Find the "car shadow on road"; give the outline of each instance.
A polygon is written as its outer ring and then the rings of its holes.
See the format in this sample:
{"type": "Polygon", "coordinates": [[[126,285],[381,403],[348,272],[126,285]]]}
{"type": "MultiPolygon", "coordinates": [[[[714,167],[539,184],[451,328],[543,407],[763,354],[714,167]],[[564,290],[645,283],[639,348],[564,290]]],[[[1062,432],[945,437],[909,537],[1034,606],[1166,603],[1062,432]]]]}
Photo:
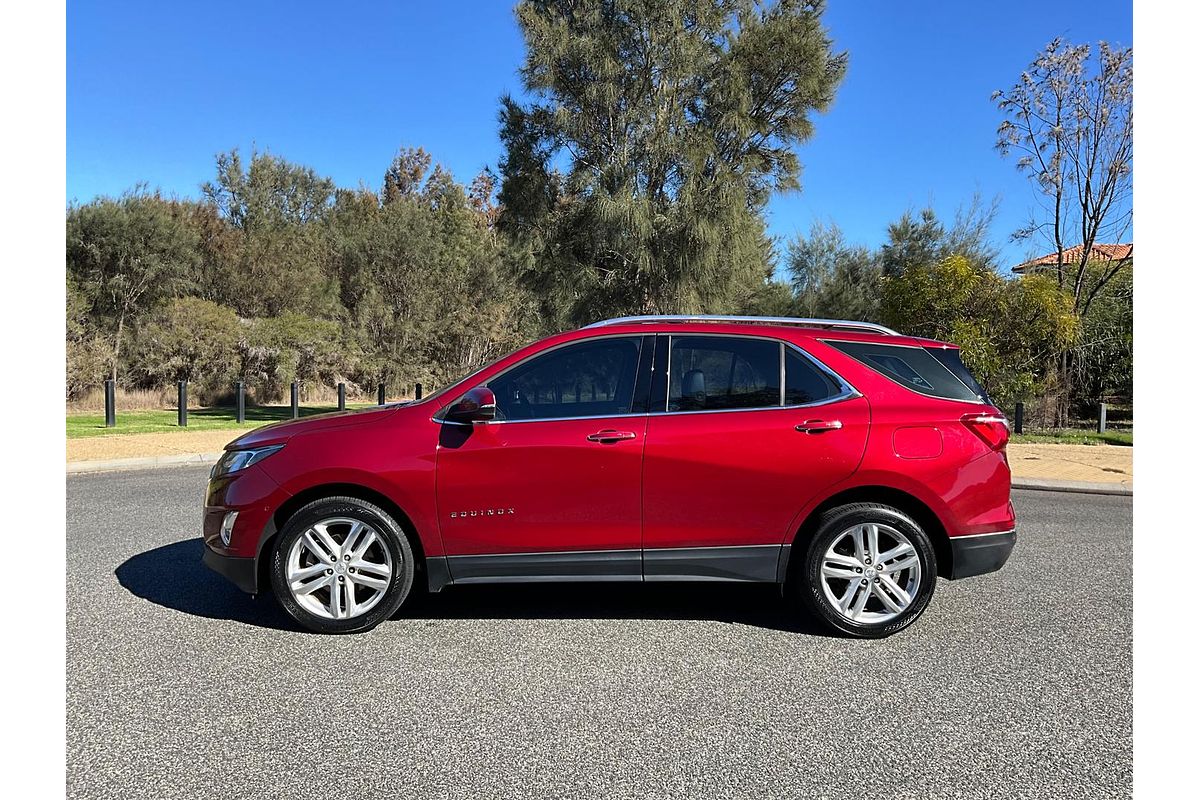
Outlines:
{"type": "MultiPolygon", "coordinates": [[[[459,620],[474,619],[583,619],[711,621],[823,636],[830,634],[781,596],[775,584],[673,583],[547,583],[450,586],[435,595],[418,590],[393,619],[459,620]]],[[[135,555],[120,565],[115,572],[120,585],[139,598],[187,614],[288,631],[301,631],[266,593],[252,598],[201,564],[203,545],[198,538],[169,544],[135,555]]]]}
{"type": "Polygon", "coordinates": [[[826,636],[828,632],[780,596],[779,587],[773,584],[701,583],[684,582],[646,583],[533,583],[452,585],[436,594],[422,594],[401,609],[396,618],[451,620],[460,619],[574,619],[706,621],[750,626],[797,633],[826,636]]]}
{"type": "Polygon", "coordinates": [[[292,631],[300,630],[267,595],[251,597],[202,564],[203,543],[197,538],[158,547],[133,556],[116,568],[115,573],[120,585],[136,596],[161,606],[196,616],[234,621],[261,627],[292,631]]]}

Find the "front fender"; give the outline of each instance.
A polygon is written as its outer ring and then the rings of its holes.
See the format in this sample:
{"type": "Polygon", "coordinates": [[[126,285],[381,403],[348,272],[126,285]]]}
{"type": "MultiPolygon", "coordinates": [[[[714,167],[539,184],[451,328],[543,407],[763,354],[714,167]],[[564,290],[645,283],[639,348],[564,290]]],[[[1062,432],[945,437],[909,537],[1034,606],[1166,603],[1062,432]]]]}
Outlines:
{"type": "Polygon", "coordinates": [[[392,436],[390,431],[371,426],[339,429],[295,436],[286,445],[287,458],[266,459],[261,464],[281,487],[291,495],[300,495],[318,487],[344,485],[361,487],[386,498],[401,509],[413,527],[426,557],[442,556],[444,552],[436,512],[434,475],[435,449],[414,446],[409,436],[392,436]]]}

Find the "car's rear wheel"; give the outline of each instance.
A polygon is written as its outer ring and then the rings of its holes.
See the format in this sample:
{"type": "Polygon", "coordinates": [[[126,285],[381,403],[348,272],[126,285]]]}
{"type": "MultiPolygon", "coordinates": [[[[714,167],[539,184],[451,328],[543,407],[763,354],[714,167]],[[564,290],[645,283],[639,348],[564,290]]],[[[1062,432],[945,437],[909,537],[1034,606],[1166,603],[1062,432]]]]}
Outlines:
{"type": "Polygon", "coordinates": [[[862,638],[880,638],[898,632],[916,620],[928,605],[936,583],[936,556],[928,535],[914,519],[896,508],[875,503],[855,503],[831,509],[822,515],[796,576],[806,606],[825,624],[847,635],[862,638]]]}
{"type": "Polygon", "coordinates": [[[313,501],[289,518],[274,543],[270,564],[271,581],[277,599],[285,611],[303,627],[322,633],[350,633],[368,630],[395,613],[411,592],[414,572],[413,552],[407,536],[394,519],[379,507],[357,498],[334,497],[313,501]]]}

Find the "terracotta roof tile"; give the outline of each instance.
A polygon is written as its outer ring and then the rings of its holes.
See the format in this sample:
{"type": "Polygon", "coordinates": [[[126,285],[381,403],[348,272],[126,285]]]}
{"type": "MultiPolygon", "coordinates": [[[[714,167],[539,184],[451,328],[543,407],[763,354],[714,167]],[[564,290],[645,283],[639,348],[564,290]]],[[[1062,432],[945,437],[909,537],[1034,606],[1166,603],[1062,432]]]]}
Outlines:
{"type": "MultiPolygon", "coordinates": [[[[1118,261],[1132,258],[1133,243],[1123,243],[1121,244],[1094,244],[1088,260],[1103,261],[1118,261]]],[[[1023,263],[1013,267],[1013,272],[1022,273],[1040,267],[1057,266],[1057,253],[1051,253],[1023,263]]],[[[1084,249],[1081,244],[1063,251],[1064,263],[1078,263],[1081,259],[1084,249]]]]}

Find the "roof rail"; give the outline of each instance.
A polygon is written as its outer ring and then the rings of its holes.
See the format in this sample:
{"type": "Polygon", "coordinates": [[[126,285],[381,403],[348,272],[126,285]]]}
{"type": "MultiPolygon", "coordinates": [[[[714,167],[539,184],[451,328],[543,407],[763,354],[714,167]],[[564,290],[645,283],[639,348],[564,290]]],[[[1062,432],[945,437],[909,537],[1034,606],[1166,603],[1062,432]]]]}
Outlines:
{"type": "Polygon", "coordinates": [[[715,322],[784,325],[820,328],[835,330],[857,330],[893,336],[900,336],[898,332],[876,323],[858,321],[810,318],[750,316],[706,315],[643,315],[622,317],[602,320],[584,327],[591,328],[625,324],[665,322],[715,322]]]}

